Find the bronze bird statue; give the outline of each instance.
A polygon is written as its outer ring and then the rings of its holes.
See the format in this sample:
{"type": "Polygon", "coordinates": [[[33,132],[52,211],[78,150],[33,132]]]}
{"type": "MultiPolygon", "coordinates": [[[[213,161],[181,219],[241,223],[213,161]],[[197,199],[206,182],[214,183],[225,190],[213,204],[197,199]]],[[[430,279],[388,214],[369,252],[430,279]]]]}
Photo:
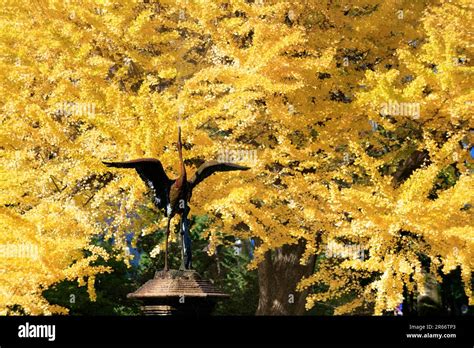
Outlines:
{"type": "Polygon", "coordinates": [[[190,210],[188,205],[191,198],[193,189],[201,182],[208,177],[217,172],[240,170],[247,170],[251,168],[232,163],[228,163],[215,161],[208,161],[201,165],[190,180],[187,179],[187,175],[182,153],[181,128],[178,126],[178,140],[177,147],[179,156],[180,168],[180,173],[179,177],[175,179],[171,179],[167,176],[161,163],[158,159],[150,158],[144,158],[132,160],[124,162],[110,162],[102,161],[106,166],[120,168],[134,168],[145,183],[152,192],[154,204],[158,209],[163,211],[167,221],[165,249],[165,271],[169,271],[168,262],[168,242],[170,231],[170,221],[178,213],[180,217],[181,247],[181,269],[190,269],[192,260],[191,241],[189,234],[189,225],[188,214],[190,210]]]}

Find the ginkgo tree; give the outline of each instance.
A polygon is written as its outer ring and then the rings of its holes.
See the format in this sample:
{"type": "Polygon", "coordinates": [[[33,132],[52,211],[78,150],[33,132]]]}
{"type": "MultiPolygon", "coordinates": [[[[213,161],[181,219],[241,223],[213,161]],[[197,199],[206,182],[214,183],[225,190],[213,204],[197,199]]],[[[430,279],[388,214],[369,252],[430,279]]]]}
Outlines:
{"type": "Polygon", "coordinates": [[[229,234],[242,239],[255,238],[257,246],[251,266],[260,268],[260,314],[300,314],[315,303],[351,293],[362,297],[346,304],[338,312],[348,312],[366,304],[375,304],[375,313],[393,309],[401,300],[404,284],[412,293],[422,282],[422,269],[416,256],[421,253],[432,258],[431,268],[443,267],[446,272],[461,264],[467,294],[472,262],[472,223],[468,188],[473,188],[467,150],[459,144],[472,144],[472,119],[469,114],[470,45],[462,25],[469,12],[468,3],[377,1],[344,2],[241,0],[213,1],[66,1],[40,0],[33,12],[29,1],[6,1],[1,10],[0,103],[0,245],[36,245],[37,259],[0,257],[0,309],[3,314],[16,305],[31,314],[67,312],[44,301],[40,292],[62,279],[76,280],[94,297],[94,275],[111,270],[95,264],[96,259],[109,257],[103,249],[90,243],[96,235],[111,236],[127,261],[125,237],[129,231],[146,234],[164,227],[157,211],[155,219],[139,219],[133,212],[152,206],[145,186],[130,172],[112,172],[102,165],[101,160],[126,160],[141,157],[158,157],[168,172],[177,174],[176,137],[178,124],[182,127],[186,165],[190,171],[205,160],[217,159],[234,150],[257,156],[241,156],[253,169],[240,175],[224,174],[217,179],[211,178],[192,195],[192,214],[209,216],[211,223],[204,236],[209,238],[211,253],[229,234]],[[370,256],[365,260],[343,260],[324,256],[334,243],[359,244],[370,256]],[[395,183],[392,177],[415,150],[429,152],[429,160],[406,180],[395,183]],[[460,175],[454,187],[436,193],[436,199],[427,197],[439,172],[454,163],[460,175]],[[391,102],[421,105],[419,116],[392,115],[382,107],[391,102]],[[322,283],[329,287],[327,292],[312,294],[312,285],[322,283]],[[407,250],[396,247],[407,240],[407,250]]]}
{"type": "Polygon", "coordinates": [[[397,50],[400,66],[396,70],[367,72],[366,77],[367,90],[357,93],[357,104],[367,111],[367,116],[375,125],[375,129],[359,142],[350,142],[348,148],[357,171],[352,166],[339,177],[347,186],[332,184],[330,202],[332,209],[340,214],[340,219],[326,235],[329,241],[350,243],[363,249],[363,258],[351,255],[338,264],[327,258],[321,261],[318,272],[302,281],[300,287],[323,282],[330,285],[326,290],[308,297],[307,307],[311,307],[316,302],[352,294],[355,299],[338,308],[335,313],[350,313],[355,308],[375,304],[375,313],[380,314],[387,310],[393,310],[408,294],[423,293],[429,273],[441,282],[442,276],[460,267],[465,292],[472,304],[473,229],[472,217],[473,162],[468,150],[472,147],[473,123],[471,109],[472,90],[468,89],[472,83],[471,50],[468,36],[463,29],[465,20],[473,16],[466,3],[455,4],[446,3],[439,7],[427,10],[422,20],[425,37],[397,50]],[[449,186],[439,184],[440,175],[448,168],[454,169],[456,180],[449,186]],[[413,103],[421,105],[420,112],[413,113],[409,108],[401,106],[413,103]],[[389,102],[398,106],[387,113],[384,109],[389,102]]]}

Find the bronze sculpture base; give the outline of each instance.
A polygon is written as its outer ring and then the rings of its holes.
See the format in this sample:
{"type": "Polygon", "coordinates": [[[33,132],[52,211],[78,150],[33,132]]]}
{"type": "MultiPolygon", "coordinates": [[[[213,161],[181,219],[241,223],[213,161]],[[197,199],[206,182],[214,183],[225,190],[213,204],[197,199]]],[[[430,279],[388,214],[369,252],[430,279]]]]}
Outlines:
{"type": "Polygon", "coordinates": [[[196,271],[192,270],[170,270],[168,271],[157,271],[154,277],[134,292],[127,295],[128,298],[141,300],[143,304],[141,308],[144,315],[202,316],[210,315],[214,308],[218,300],[228,298],[228,295],[218,290],[210,281],[202,279],[196,271]]]}

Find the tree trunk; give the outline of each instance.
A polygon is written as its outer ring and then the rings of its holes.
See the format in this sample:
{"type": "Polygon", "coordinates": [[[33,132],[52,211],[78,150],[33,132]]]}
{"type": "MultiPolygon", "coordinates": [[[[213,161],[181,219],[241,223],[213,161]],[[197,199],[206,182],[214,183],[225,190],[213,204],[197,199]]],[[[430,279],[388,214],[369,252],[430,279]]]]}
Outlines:
{"type": "Polygon", "coordinates": [[[315,256],[311,257],[306,265],[300,265],[299,261],[305,249],[305,245],[302,240],[298,244],[292,245],[287,245],[272,251],[268,251],[265,255],[264,260],[260,263],[258,268],[259,288],[259,302],[256,315],[303,315],[305,312],[305,301],[308,291],[296,292],[296,286],[303,276],[307,276],[313,273],[315,262],[315,256]]]}
{"type": "MultiPolygon", "coordinates": [[[[423,289],[419,289],[419,292],[416,298],[416,305],[412,299],[405,299],[404,303],[406,308],[403,311],[405,315],[412,315],[415,313],[422,316],[429,315],[438,315],[443,314],[440,287],[434,275],[429,272],[429,265],[425,265],[425,277],[426,282],[423,289]]],[[[394,186],[397,187],[410,177],[415,170],[421,167],[423,163],[430,164],[429,153],[425,150],[421,151],[415,150],[408,157],[404,162],[399,164],[397,171],[394,174],[394,186]]]]}

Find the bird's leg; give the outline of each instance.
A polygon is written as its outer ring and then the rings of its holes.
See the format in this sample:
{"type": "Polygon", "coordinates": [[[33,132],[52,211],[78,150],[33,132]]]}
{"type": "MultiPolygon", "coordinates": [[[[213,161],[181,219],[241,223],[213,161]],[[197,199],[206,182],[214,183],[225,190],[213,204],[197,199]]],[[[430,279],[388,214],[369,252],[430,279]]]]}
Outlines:
{"type": "Polygon", "coordinates": [[[184,257],[185,259],[184,250],[185,249],[184,242],[184,235],[183,230],[184,226],[183,215],[181,215],[180,218],[179,228],[181,245],[181,261],[180,270],[185,270],[185,266],[184,257]]]}
{"type": "Polygon", "coordinates": [[[190,209],[186,204],[182,217],[181,234],[182,232],[182,248],[184,264],[184,269],[191,269],[192,261],[191,239],[189,233],[190,224],[187,216],[190,210],[190,209]]]}
{"type": "Polygon", "coordinates": [[[170,231],[170,226],[171,216],[169,217],[168,218],[166,232],[165,252],[165,263],[164,270],[167,271],[169,270],[168,261],[168,243],[170,231]]]}

